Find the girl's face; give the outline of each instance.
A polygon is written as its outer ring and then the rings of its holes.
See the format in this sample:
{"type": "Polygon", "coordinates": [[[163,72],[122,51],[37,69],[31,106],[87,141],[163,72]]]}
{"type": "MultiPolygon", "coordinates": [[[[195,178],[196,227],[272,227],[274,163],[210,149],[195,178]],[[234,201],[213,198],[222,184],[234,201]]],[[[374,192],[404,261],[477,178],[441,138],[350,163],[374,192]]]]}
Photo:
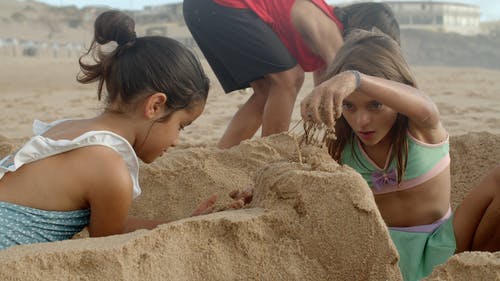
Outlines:
{"type": "Polygon", "coordinates": [[[343,102],[343,116],[349,125],[364,145],[373,146],[380,143],[388,134],[397,119],[397,112],[373,99],[367,95],[359,91],[356,91],[345,98],[343,102]]]}
{"type": "Polygon", "coordinates": [[[200,116],[206,104],[203,102],[189,109],[183,109],[173,112],[168,120],[161,122],[154,122],[144,143],[141,148],[137,153],[138,157],[145,163],[151,163],[157,158],[163,155],[168,149],[168,148],[176,146],[180,131],[187,126],[191,124],[194,120],[200,116]]]}

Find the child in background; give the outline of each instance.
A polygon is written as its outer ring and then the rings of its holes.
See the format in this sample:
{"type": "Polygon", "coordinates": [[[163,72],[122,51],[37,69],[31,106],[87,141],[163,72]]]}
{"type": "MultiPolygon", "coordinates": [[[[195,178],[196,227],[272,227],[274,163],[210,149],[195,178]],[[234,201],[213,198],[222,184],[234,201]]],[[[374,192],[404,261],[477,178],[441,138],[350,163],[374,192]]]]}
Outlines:
{"type": "MultiPolygon", "coordinates": [[[[177,41],[162,37],[136,37],[134,20],[122,12],[109,11],[100,15],[95,22],[95,37],[87,53],[80,58],[81,75],[77,79],[83,83],[98,82],[98,96],[100,100],[105,91],[107,104],[103,113],[91,119],[73,120],[61,120],[48,124],[34,121],[35,136],[14,153],[0,161],[0,249],[20,244],[56,241],[70,238],[87,226],[91,237],[105,236],[133,231],[140,228],[153,228],[166,221],[156,221],[127,217],[132,200],[141,193],[138,180],[139,158],[146,163],[152,162],[177,143],[179,132],[194,121],[203,112],[209,89],[209,81],[196,57],[186,48],[177,41]],[[112,52],[102,52],[100,47],[114,40],[118,46],[112,52]],[[95,60],[87,63],[85,59],[90,53],[95,60]]],[[[192,214],[197,215],[212,211],[216,198],[212,196],[198,207],[192,214]]]]}
{"type": "Polygon", "coordinates": [[[358,3],[344,7],[331,7],[323,0],[184,0],[183,7],[185,21],[198,45],[209,63],[226,93],[241,89],[252,87],[253,93],[246,103],[238,109],[218,144],[218,148],[228,148],[238,144],[243,140],[251,138],[262,125],[262,137],[288,130],[295,101],[304,80],[304,72],[313,72],[314,81],[318,81],[326,66],[332,61],[343,42],[343,31],[352,28],[370,29],[374,26],[399,41],[399,26],[389,6],[382,3],[358,3]]]}
{"type": "Polygon", "coordinates": [[[301,102],[301,113],[304,119],[334,127],[337,139],[328,141],[329,152],[334,159],[353,168],[363,176],[372,190],[379,210],[389,228],[390,234],[398,250],[400,257],[399,265],[405,280],[419,280],[431,273],[435,265],[443,263],[453,254],[465,251],[500,251],[500,165],[492,170],[468,195],[453,214],[450,205],[451,180],[450,175],[449,135],[442,125],[436,105],[418,89],[416,83],[397,43],[386,35],[376,32],[356,31],[344,45],[329,68],[325,81],[317,87],[301,102]]]}

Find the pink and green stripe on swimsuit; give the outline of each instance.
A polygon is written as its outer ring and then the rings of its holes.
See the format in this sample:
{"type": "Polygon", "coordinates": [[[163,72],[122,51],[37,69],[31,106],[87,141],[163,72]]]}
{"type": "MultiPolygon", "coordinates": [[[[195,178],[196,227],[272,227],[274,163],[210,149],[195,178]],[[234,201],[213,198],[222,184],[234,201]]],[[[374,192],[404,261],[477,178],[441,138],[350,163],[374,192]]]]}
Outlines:
{"type": "Polygon", "coordinates": [[[348,143],[344,148],[342,155],[342,163],[354,168],[367,182],[374,194],[381,194],[403,190],[418,186],[442,172],[450,164],[449,147],[449,137],[441,143],[435,144],[427,144],[420,141],[407,132],[408,142],[408,157],[406,170],[403,179],[399,185],[397,177],[396,164],[395,160],[391,158],[392,151],[392,147],[387,156],[384,167],[379,167],[365,152],[358,138],[355,138],[355,144],[348,143]]]}

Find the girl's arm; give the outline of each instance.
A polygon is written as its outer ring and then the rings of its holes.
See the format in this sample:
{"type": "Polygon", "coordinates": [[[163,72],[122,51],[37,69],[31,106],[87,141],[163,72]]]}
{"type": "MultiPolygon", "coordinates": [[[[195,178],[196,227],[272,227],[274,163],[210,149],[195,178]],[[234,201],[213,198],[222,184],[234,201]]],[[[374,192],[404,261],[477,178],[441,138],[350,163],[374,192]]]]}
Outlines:
{"type": "MultiPolygon", "coordinates": [[[[106,147],[95,146],[87,153],[93,155],[85,162],[93,162],[88,165],[83,166],[87,168],[85,175],[89,187],[85,195],[91,211],[91,216],[88,228],[90,237],[96,237],[105,236],[130,232],[140,229],[152,229],[161,224],[170,222],[166,220],[154,220],[127,216],[132,202],[133,183],[126,165],[121,156],[114,151],[106,147]],[[99,162],[94,160],[99,158],[99,162]]],[[[229,196],[234,200],[226,206],[222,207],[221,210],[230,209],[238,209],[251,202],[253,195],[253,189],[249,189],[242,191],[233,191],[229,196]]],[[[201,202],[191,214],[191,216],[196,216],[214,212],[217,199],[217,195],[212,195],[201,202]]]]}
{"type": "MultiPolygon", "coordinates": [[[[416,88],[405,84],[389,80],[360,73],[360,84],[358,91],[371,97],[375,100],[408,117],[409,121],[409,129],[413,136],[427,143],[436,143],[444,141],[448,135],[446,131],[442,126],[440,119],[439,112],[434,102],[426,95],[416,88]]],[[[355,75],[352,71],[350,75],[355,75]]]]}
{"type": "Polygon", "coordinates": [[[133,183],[126,164],[121,156],[110,148],[99,146],[93,148],[92,155],[94,160],[92,164],[83,166],[91,171],[86,171],[88,180],[87,186],[86,197],[91,213],[88,229],[90,237],[97,237],[125,233],[126,229],[128,214],[132,201],[133,183]]]}
{"type": "MultiPolygon", "coordinates": [[[[164,224],[170,222],[166,220],[154,220],[135,217],[129,216],[127,220],[126,225],[125,232],[132,232],[139,229],[153,229],[159,225],[164,224]]],[[[213,207],[217,199],[217,195],[213,195],[203,201],[198,206],[191,214],[191,216],[196,216],[206,214],[213,212],[213,207]]]]}
{"type": "MultiPolygon", "coordinates": [[[[218,210],[215,209],[215,204],[217,200],[217,195],[213,195],[202,201],[197,207],[191,214],[191,217],[201,215],[207,214],[211,213],[215,211],[221,211],[231,209],[239,209],[248,204],[252,201],[253,197],[253,188],[249,188],[242,190],[236,190],[232,191],[229,195],[233,200],[232,202],[223,207],[218,210]]],[[[125,232],[130,232],[134,231],[138,229],[153,229],[161,224],[170,222],[166,220],[152,220],[134,217],[128,217],[126,224],[125,232]]]]}
{"type": "Polygon", "coordinates": [[[380,78],[359,73],[359,88],[356,79],[356,75],[354,71],[346,71],[336,75],[317,86],[313,90],[301,103],[301,111],[302,117],[306,120],[311,120],[317,122],[322,122],[329,126],[333,125],[334,119],[339,118],[342,111],[342,106],[344,98],[356,91],[368,96],[379,102],[408,117],[410,130],[413,135],[424,142],[432,143],[436,143],[445,139],[447,134],[440,122],[439,113],[435,104],[419,90],[413,87],[400,83],[380,78]]]}
{"type": "MultiPolygon", "coordinates": [[[[436,106],[429,97],[425,95],[418,89],[408,85],[401,83],[377,77],[366,75],[360,72],[360,86],[357,90],[402,114],[408,117],[413,124],[420,128],[434,128],[440,123],[439,114],[436,106]]],[[[350,75],[354,75],[352,71],[350,75]]]]}
{"type": "Polygon", "coordinates": [[[127,232],[132,232],[139,229],[146,229],[150,230],[156,228],[158,225],[167,223],[170,221],[164,220],[153,220],[134,217],[129,216],[127,219],[126,223],[126,227],[124,232],[129,233],[127,232]]]}

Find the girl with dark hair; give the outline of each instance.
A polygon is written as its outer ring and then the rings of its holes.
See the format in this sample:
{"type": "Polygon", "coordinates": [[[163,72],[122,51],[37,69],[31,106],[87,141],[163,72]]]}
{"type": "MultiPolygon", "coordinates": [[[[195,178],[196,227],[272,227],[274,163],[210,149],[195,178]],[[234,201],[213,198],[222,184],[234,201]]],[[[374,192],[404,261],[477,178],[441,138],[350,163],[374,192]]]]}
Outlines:
{"type": "Polygon", "coordinates": [[[183,9],[185,21],[198,45],[215,73],[226,93],[249,87],[253,88],[253,94],[243,106],[238,109],[218,144],[218,148],[227,148],[238,144],[243,140],[251,138],[262,124],[262,137],[288,130],[291,116],[297,95],[304,81],[304,72],[312,72],[317,82],[328,64],[332,61],[343,42],[343,31],[352,28],[370,28],[375,27],[399,40],[399,27],[389,6],[381,3],[363,3],[343,8],[332,8],[323,0],[184,0],[183,9]]]}
{"type": "Polygon", "coordinates": [[[398,44],[389,37],[381,33],[357,30],[346,41],[328,70],[325,81],[318,86],[301,102],[301,114],[304,119],[334,127],[336,138],[327,141],[329,152],[334,159],[353,168],[363,176],[373,192],[375,200],[382,216],[389,228],[389,232],[400,255],[399,265],[405,280],[419,280],[430,274],[435,265],[443,263],[453,254],[465,251],[500,251],[500,166],[492,170],[471,192],[453,213],[450,206],[451,179],[450,172],[449,137],[441,122],[436,105],[420,91],[398,44]]]}
{"type": "MultiPolygon", "coordinates": [[[[141,228],[152,228],[163,222],[127,217],[132,200],[141,194],[138,178],[139,159],[146,163],[152,162],[177,143],[180,131],[194,121],[203,112],[209,89],[209,82],[199,62],[192,52],[175,40],[162,37],[136,37],[133,20],[123,12],[109,11],[99,15],[95,22],[95,37],[87,53],[80,58],[81,75],[76,79],[83,83],[98,82],[98,97],[105,95],[107,101],[104,112],[94,118],[78,120],[59,120],[48,124],[37,121],[33,122],[35,135],[17,151],[0,161],[0,249],[19,244],[56,241],[70,238],[87,226],[90,236],[95,237],[129,232],[141,228]]],[[[196,215],[210,211],[216,199],[213,195],[192,213],[196,215]]]]}

